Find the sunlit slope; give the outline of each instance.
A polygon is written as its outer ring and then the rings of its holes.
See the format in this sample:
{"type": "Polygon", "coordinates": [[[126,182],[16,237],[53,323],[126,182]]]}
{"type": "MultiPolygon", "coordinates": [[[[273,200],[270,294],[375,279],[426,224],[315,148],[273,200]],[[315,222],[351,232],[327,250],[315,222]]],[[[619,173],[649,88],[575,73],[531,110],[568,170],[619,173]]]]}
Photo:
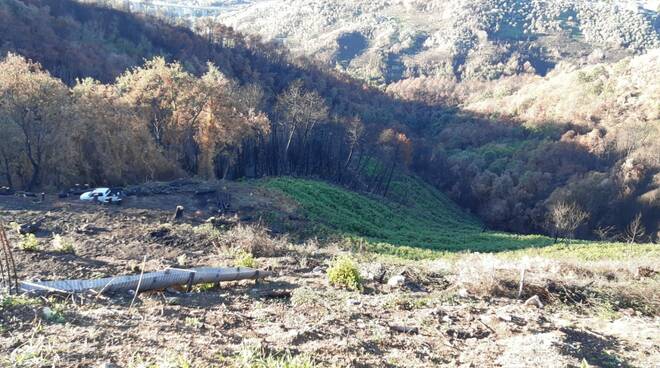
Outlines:
{"type": "Polygon", "coordinates": [[[479,220],[463,211],[442,193],[413,177],[402,176],[393,181],[388,199],[353,192],[324,182],[289,178],[278,178],[269,180],[265,186],[280,190],[294,199],[303,209],[308,219],[326,226],[346,236],[363,238],[383,252],[390,253],[405,252],[408,247],[445,251],[471,250],[476,251],[498,251],[550,245],[553,240],[542,236],[526,236],[482,231],[483,227],[479,220]],[[406,246],[398,251],[393,246],[406,246]]]}

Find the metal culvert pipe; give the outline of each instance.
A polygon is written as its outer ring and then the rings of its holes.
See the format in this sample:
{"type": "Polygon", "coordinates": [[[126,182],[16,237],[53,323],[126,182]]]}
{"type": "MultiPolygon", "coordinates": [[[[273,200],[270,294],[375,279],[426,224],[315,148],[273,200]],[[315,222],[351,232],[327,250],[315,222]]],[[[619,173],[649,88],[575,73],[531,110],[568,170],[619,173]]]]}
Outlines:
{"type": "Polygon", "coordinates": [[[217,268],[205,267],[192,269],[169,269],[162,271],[145,273],[141,275],[128,275],[89,280],[64,280],[58,281],[20,282],[19,287],[21,291],[31,293],[79,293],[87,291],[104,292],[125,292],[130,290],[139,292],[151,290],[156,290],[181,285],[187,285],[189,290],[195,284],[265,278],[272,275],[271,272],[242,267],[228,268],[217,268]]]}

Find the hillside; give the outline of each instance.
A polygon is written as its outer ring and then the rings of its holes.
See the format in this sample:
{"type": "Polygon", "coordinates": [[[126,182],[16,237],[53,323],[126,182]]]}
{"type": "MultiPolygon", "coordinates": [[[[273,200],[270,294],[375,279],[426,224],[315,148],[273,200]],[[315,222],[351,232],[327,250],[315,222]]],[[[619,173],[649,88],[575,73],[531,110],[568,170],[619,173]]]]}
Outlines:
{"type": "MultiPolygon", "coordinates": [[[[275,273],[264,280],[195,285],[188,293],[185,286],[140,293],[112,293],[38,296],[0,294],[0,365],[11,367],[70,367],[93,366],[146,367],[312,368],[346,366],[394,367],[540,365],[556,368],[586,364],[603,367],[652,366],[659,357],[657,331],[659,245],[586,243],[525,248],[520,237],[515,250],[485,253],[487,242],[466,254],[467,244],[458,245],[446,234],[481,236],[479,223],[456,208],[441,195],[413,179],[399,179],[397,188],[417,189],[426,202],[411,204],[380,200],[327,183],[305,179],[280,178],[268,180],[211,182],[187,179],[170,182],[155,182],[127,188],[133,194],[120,206],[89,203],[48,193],[43,201],[17,196],[0,198],[0,214],[21,281],[109,277],[174,268],[187,269],[204,266],[255,267],[275,273]],[[334,267],[348,259],[348,268],[358,274],[358,291],[331,282],[334,267]],[[218,217],[212,195],[195,194],[214,189],[230,195],[227,217],[218,217]],[[18,234],[17,224],[39,222],[39,228],[33,236],[18,234]],[[415,247],[422,240],[416,231],[431,241],[438,250],[415,247]],[[171,222],[174,205],[184,205],[184,217],[171,222]],[[521,269],[527,270],[521,293],[519,287],[521,269]],[[359,235],[372,239],[357,241],[359,235]]],[[[510,243],[518,237],[504,234],[510,243]]]]}
{"type": "Polygon", "coordinates": [[[568,244],[563,242],[556,243],[553,239],[539,235],[524,235],[490,231],[473,216],[456,206],[447,196],[415,177],[399,176],[392,183],[392,194],[388,199],[350,191],[340,187],[319,181],[289,178],[268,179],[262,186],[269,189],[283,192],[299,206],[299,214],[307,221],[307,225],[291,224],[286,215],[274,214],[266,216],[267,222],[279,228],[283,226],[305,236],[317,236],[322,233],[331,238],[339,237],[344,245],[355,250],[395,256],[405,259],[433,259],[464,252],[492,252],[508,254],[513,257],[532,255],[578,257],[586,260],[626,258],[639,254],[653,255],[659,251],[656,245],[637,245],[634,250],[624,243],[572,241],[568,244]]]}
{"type": "Polygon", "coordinates": [[[281,190],[295,200],[304,209],[307,216],[312,222],[337,232],[358,244],[362,238],[380,252],[415,257],[420,257],[415,248],[443,251],[500,251],[550,245],[553,240],[538,236],[521,237],[503,233],[487,232],[477,219],[467,214],[441,193],[425,184],[418,179],[401,176],[392,183],[392,193],[390,200],[353,193],[331,185],[317,182],[283,178],[273,179],[267,182],[266,187],[281,190]]]}
{"type": "Polygon", "coordinates": [[[296,55],[279,45],[262,41],[206,19],[206,28],[194,25],[193,29],[139,14],[69,1],[35,0],[5,0],[0,3],[0,51],[13,54],[2,61],[0,93],[21,98],[5,99],[0,107],[0,134],[9,144],[0,148],[0,184],[18,189],[61,188],[84,181],[100,185],[119,185],[197,175],[207,178],[235,178],[286,175],[314,176],[378,195],[388,195],[388,178],[394,172],[411,172],[448,194],[451,199],[470,210],[492,229],[530,234],[554,233],[548,218],[552,206],[569,201],[590,214],[575,233],[576,237],[628,240],[627,227],[641,215],[645,241],[658,238],[658,163],[653,154],[658,114],[653,107],[658,73],[652,73],[657,57],[653,50],[612,63],[604,62],[594,65],[562,64],[544,76],[518,75],[487,81],[437,77],[408,78],[389,85],[385,91],[296,55]],[[537,88],[555,96],[553,101],[533,92],[537,88]],[[364,176],[367,167],[379,170],[364,176]],[[574,103],[577,90],[581,103],[574,103]],[[641,141],[634,132],[644,133],[641,141]],[[554,105],[567,107],[559,112],[554,105]]]}
{"type": "Polygon", "coordinates": [[[652,1],[435,0],[369,1],[263,0],[0,0],[0,368],[258,368],[653,367],[660,361],[660,108],[660,54],[656,6],[652,1]],[[277,37],[243,33],[217,21],[244,19],[277,37]]]}
{"type": "Polygon", "coordinates": [[[512,1],[508,0],[452,1],[368,1],[330,2],[318,0],[290,0],[283,4],[279,1],[253,1],[244,6],[223,11],[217,17],[223,22],[241,31],[258,34],[269,40],[277,40],[296,52],[331,64],[359,78],[385,84],[411,77],[428,76],[455,77],[459,79],[494,79],[504,75],[535,73],[543,75],[559,62],[566,61],[584,64],[605,60],[612,60],[660,46],[657,2],[640,3],[636,1],[512,1]]]}

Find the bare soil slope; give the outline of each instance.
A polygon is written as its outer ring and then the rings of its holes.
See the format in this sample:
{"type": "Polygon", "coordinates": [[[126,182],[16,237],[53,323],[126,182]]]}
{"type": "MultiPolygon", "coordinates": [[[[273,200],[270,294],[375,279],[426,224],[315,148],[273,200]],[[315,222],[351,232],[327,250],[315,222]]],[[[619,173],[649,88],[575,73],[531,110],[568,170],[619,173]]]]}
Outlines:
{"type": "Polygon", "coordinates": [[[0,364],[9,367],[83,367],[96,366],[147,367],[274,367],[286,361],[294,367],[325,366],[382,367],[477,366],[483,367],[580,366],[583,360],[594,366],[610,367],[629,366],[649,367],[660,361],[658,330],[658,288],[657,259],[639,259],[594,263],[561,261],[550,259],[507,260],[494,255],[465,254],[451,260],[413,262],[355,253],[363,279],[363,291],[346,291],[329,286],[325,271],[332,258],[347,251],[336,243],[311,240],[295,243],[258,225],[266,215],[289,216],[290,224],[306,225],[297,215],[297,204],[271,190],[248,183],[225,183],[220,188],[230,195],[239,223],[214,225],[205,222],[214,206],[193,193],[201,188],[195,184],[186,189],[162,190],[166,185],[155,186],[160,194],[129,198],[121,207],[79,203],[73,199],[48,199],[43,203],[34,203],[30,198],[0,197],[0,218],[5,222],[27,223],[41,220],[38,252],[20,250],[20,238],[14,230],[8,231],[21,279],[53,279],[98,277],[139,272],[144,255],[146,272],[167,267],[226,266],[237,264],[239,250],[252,252],[259,267],[274,270],[276,276],[258,284],[252,281],[200,286],[191,293],[168,291],[141,294],[130,309],[132,295],[31,298],[21,297],[3,298],[0,307],[0,364]],[[52,234],[59,234],[74,244],[75,254],[52,252],[52,234]],[[516,298],[518,270],[525,261],[529,270],[520,300],[516,298]],[[186,206],[184,220],[169,223],[175,205],[186,206]],[[522,302],[536,294],[544,308],[522,302]],[[271,290],[285,290],[279,297],[267,297],[271,290]],[[396,285],[387,285],[393,276],[402,276],[396,285]],[[621,304],[604,308],[603,300],[621,304]],[[611,299],[598,293],[609,289],[611,299]]]}

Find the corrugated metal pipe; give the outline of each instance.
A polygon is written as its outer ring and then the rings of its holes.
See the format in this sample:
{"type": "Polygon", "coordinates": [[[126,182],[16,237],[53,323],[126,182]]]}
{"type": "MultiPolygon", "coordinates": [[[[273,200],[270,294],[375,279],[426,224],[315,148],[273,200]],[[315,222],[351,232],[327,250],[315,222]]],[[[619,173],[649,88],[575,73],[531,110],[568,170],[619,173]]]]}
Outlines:
{"type": "Polygon", "coordinates": [[[139,292],[153,290],[165,289],[173,286],[186,285],[189,291],[194,284],[213,283],[224,281],[233,281],[249,279],[258,279],[272,276],[272,272],[240,267],[228,268],[215,268],[205,267],[192,269],[178,269],[172,268],[157,272],[152,272],[135,275],[128,275],[89,280],[72,280],[29,282],[20,282],[19,287],[21,291],[33,293],[79,293],[89,291],[94,291],[98,293],[125,292],[130,290],[139,292]]]}

